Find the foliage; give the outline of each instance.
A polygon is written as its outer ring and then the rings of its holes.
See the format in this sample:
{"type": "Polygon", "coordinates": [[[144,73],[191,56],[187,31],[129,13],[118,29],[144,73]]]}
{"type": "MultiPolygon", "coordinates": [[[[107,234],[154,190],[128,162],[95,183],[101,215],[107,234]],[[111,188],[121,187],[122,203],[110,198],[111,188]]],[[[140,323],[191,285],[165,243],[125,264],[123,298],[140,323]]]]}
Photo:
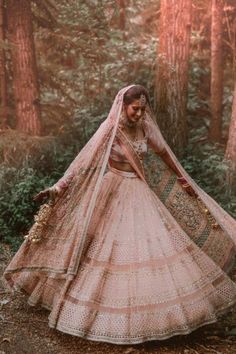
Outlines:
{"type": "Polygon", "coordinates": [[[221,147],[207,142],[198,144],[196,144],[196,136],[200,133],[195,130],[194,138],[191,138],[184,158],[182,161],[183,166],[201,188],[212,197],[229,213],[236,218],[236,186],[233,186],[233,189],[230,189],[225,177],[229,167],[227,163],[224,159],[224,149],[221,147]]]}
{"type": "Polygon", "coordinates": [[[22,240],[22,235],[30,225],[30,221],[32,218],[36,208],[32,200],[32,196],[39,187],[43,188],[44,184],[49,182],[47,178],[37,178],[36,171],[29,167],[23,167],[20,171],[19,169],[12,167],[1,169],[1,180],[4,181],[4,189],[1,185],[0,208],[2,211],[0,219],[1,236],[5,242],[9,242],[14,244],[17,247],[22,240]]]}
{"type": "Polygon", "coordinates": [[[129,36],[124,37],[124,33],[119,27],[119,11],[118,2],[113,0],[101,1],[64,0],[56,4],[57,17],[54,13],[55,9],[48,6],[48,12],[36,1],[37,6],[34,6],[36,51],[39,70],[39,75],[41,90],[41,100],[43,115],[44,134],[51,133],[55,135],[73,126],[75,119],[78,126],[89,119],[93,125],[93,119],[107,111],[116,93],[121,87],[135,82],[145,84],[148,88],[153,86],[153,70],[155,62],[155,51],[156,35],[147,32],[149,27],[143,26],[140,14],[156,2],[136,1],[135,6],[131,4],[127,7],[126,16],[126,25],[129,36]],[[54,14],[54,21],[49,21],[54,14]],[[145,38],[145,28],[147,28],[145,38]]]}
{"type": "Polygon", "coordinates": [[[53,151],[48,145],[48,150],[40,151],[30,159],[26,159],[23,163],[21,167],[5,164],[1,164],[0,169],[0,208],[1,212],[0,219],[0,237],[3,241],[11,244],[14,251],[18,248],[23,239],[23,235],[26,233],[33,221],[33,217],[39,206],[31,198],[41,190],[54,184],[61,176],[75,155],[75,141],[70,145],[65,145],[64,141],[59,140],[53,151]]]}
{"type": "Polygon", "coordinates": [[[223,98],[222,141],[218,144],[212,144],[208,142],[208,129],[210,122],[211,115],[210,110],[210,104],[209,89],[210,77],[209,66],[204,65],[204,61],[196,57],[197,52],[191,56],[189,75],[188,108],[189,144],[186,150],[185,157],[182,162],[185,168],[199,185],[210,195],[229,213],[236,218],[236,188],[235,184],[231,186],[227,183],[226,177],[230,169],[228,164],[224,159],[225,145],[227,141],[228,130],[230,121],[232,106],[233,94],[232,96],[233,86],[232,78],[229,74],[229,68],[226,66],[225,75],[224,95],[223,98]]]}

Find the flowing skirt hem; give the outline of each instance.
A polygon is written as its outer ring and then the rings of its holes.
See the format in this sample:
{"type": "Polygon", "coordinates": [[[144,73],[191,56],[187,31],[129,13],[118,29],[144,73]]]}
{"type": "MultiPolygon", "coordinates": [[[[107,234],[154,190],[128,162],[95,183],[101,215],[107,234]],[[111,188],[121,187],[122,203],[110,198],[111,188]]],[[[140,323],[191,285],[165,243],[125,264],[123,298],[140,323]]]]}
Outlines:
{"type": "MultiPolygon", "coordinates": [[[[83,339],[120,345],[127,345],[138,344],[150,341],[161,340],[166,340],[172,337],[180,335],[187,335],[204,326],[212,324],[218,321],[220,316],[224,315],[226,312],[230,311],[232,307],[236,304],[236,296],[232,301],[223,306],[217,310],[212,314],[212,318],[206,320],[192,326],[187,326],[184,328],[174,329],[167,334],[156,334],[131,338],[130,337],[116,338],[110,336],[98,335],[77,329],[73,330],[59,323],[55,326],[49,321],[48,325],[50,328],[58,330],[63,333],[83,338],[83,339]]],[[[15,283],[13,287],[5,280],[3,280],[3,284],[10,292],[19,291],[29,296],[26,290],[15,283]]],[[[30,297],[28,297],[27,304],[32,307],[40,306],[41,307],[48,311],[52,311],[53,307],[52,305],[45,303],[35,303],[30,301],[30,297]]]]}
{"type": "MultiPolygon", "coordinates": [[[[75,336],[81,337],[81,338],[94,341],[103,342],[120,345],[127,345],[138,344],[150,341],[161,340],[166,340],[174,336],[183,335],[187,335],[200,328],[204,326],[212,324],[218,321],[221,315],[225,314],[225,311],[230,310],[231,307],[235,305],[236,301],[236,297],[234,300],[214,313],[214,317],[199,324],[191,327],[175,330],[172,331],[167,334],[161,335],[163,334],[156,334],[145,336],[136,337],[131,339],[130,337],[126,338],[115,338],[108,336],[100,336],[95,334],[91,334],[87,332],[78,330],[74,331],[63,326],[59,324],[55,327],[50,325],[49,321],[49,327],[60,331],[61,332],[75,336]]],[[[41,306],[48,308],[42,304],[41,306]]]]}

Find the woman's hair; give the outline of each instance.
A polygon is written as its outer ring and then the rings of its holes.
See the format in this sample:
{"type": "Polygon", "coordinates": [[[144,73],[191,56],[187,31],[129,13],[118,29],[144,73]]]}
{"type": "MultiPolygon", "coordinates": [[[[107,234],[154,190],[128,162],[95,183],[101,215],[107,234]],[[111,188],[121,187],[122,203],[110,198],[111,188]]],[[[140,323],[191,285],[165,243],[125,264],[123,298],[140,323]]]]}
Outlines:
{"type": "Polygon", "coordinates": [[[146,89],[141,85],[137,85],[133,86],[129,89],[128,90],[124,95],[124,100],[123,98],[124,104],[128,105],[132,103],[134,100],[139,99],[141,95],[145,95],[145,96],[147,100],[148,104],[150,104],[150,101],[148,93],[146,89]]]}

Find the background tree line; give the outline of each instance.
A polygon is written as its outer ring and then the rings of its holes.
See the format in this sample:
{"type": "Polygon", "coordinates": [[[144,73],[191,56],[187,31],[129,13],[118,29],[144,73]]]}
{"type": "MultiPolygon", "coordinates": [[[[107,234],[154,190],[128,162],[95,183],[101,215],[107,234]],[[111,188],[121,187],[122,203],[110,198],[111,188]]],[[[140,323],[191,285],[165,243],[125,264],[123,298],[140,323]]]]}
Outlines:
{"type": "Polygon", "coordinates": [[[1,100],[0,117],[0,176],[0,208],[3,212],[0,218],[0,234],[4,240],[11,241],[13,236],[22,235],[32,221],[32,216],[37,207],[31,201],[32,194],[59,178],[68,164],[106,116],[116,93],[121,87],[134,83],[144,84],[150,93],[158,124],[168,142],[195,180],[229,212],[236,217],[236,191],[235,184],[236,162],[236,91],[235,77],[236,59],[236,5],[234,0],[99,0],[70,0],[57,2],[53,0],[0,0],[0,96],[1,100]]]}

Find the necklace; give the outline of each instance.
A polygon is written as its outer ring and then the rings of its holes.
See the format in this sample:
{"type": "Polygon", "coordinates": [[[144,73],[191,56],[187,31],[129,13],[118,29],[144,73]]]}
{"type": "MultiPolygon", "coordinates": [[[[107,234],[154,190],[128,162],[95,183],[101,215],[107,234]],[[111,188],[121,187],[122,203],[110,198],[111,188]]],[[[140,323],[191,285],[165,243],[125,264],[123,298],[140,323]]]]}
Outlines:
{"type": "Polygon", "coordinates": [[[128,135],[130,141],[131,140],[133,142],[137,140],[138,127],[134,126],[133,125],[131,129],[125,129],[126,134],[128,135]]]}
{"type": "Polygon", "coordinates": [[[143,144],[145,144],[145,143],[144,139],[138,139],[140,125],[136,123],[130,126],[127,124],[126,124],[123,126],[124,130],[124,134],[125,134],[127,139],[132,146],[137,155],[137,156],[142,163],[143,158],[143,154],[145,151],[144,147],[143,149],[143,144]]]}
{"type": "Polygon", "coordinates": [[[140,126],[139,122],[135,122],[135,123],[128,121],[128,119],[127,119],[124,125],[125,130],[127,135],[128,135],[130,139],[128,140],[137,141],[138,139],[138,134],[140,126]]]}
{"type": "Polygon", "coordinates": [[[130,122],[129,120],[126,120],[125,125],[130,128],[131,128],[135,127],[137,123],[130,122]]]}

